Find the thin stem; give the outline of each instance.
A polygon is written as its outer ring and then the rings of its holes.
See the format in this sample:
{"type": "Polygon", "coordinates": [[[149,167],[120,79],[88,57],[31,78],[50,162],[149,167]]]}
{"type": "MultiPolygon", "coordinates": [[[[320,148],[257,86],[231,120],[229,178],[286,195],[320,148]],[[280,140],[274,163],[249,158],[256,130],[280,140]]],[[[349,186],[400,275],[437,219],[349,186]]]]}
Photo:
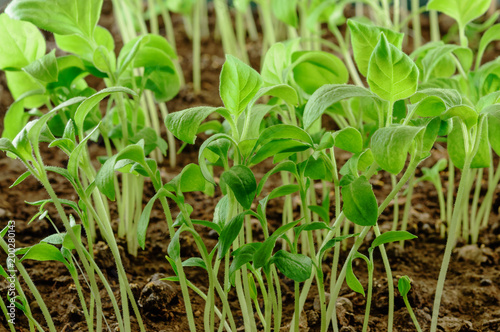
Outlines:
{"type": "Polygon", "coordinates": [[[197,0],[193,7],[193,47],[193,83],[193,88],[195,93],[199,93],[201,90],[201,67],[200,63],[201,55],[201,51],[200,20],[201,1],[205,0],[197,0]]]}
{"type": "Polygon", "coordinates": [[[420,1],[418,0],[411,0],[411,8],[413,19],[413,45],[415,50],[419,48],[422,44],[421,30],[420,13],[420,1]]]}
{"type": "MultiPolygon", "coordinates": [[[[414,186],[414,175],[412,175],[410,179],[409,179],[405,205],[403,213],[402,225],[401,228],[402,232],[407,230],[407,226],[410,218],[410,212],[412,204],[411,203],[413,194],[414,186]]],[[[400,240],[400,245],[403,250],[404,247],[404,240],[400,240]]]]}
{"type": "Polygon", "coordinates": [[[431,40],[433,42],[439,42],[441,38],[440,36],[439,21],[438,12],[434,10],[430,10],[432,11],[429,11],[430,24],[431,40]]]}
{"type": "Polygon", "coordinates": [[[407,308],[411,318],[418,332],[422,332],[422,330],[416,317],[414,313],[408,300],[407,296],[404,296],[403,299],[405,304],[407,308]]]}

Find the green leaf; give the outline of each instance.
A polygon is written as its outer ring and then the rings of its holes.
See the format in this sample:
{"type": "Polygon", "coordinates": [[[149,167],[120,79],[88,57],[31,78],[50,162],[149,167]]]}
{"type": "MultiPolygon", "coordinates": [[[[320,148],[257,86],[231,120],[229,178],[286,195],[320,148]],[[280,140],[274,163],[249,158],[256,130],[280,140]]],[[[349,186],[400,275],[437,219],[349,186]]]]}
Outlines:
{"type": "Polygon", "coordinates": [[[373,250],[377,247],[384,244],[401,241],[414,239],[418,237],[406,231],[389,231],[384,233],[377,237],[376,238],[372,243],[369,249],[369,250],[373,250]]]}
{"type": "Polygon", "coordinates": [[[75,0],[68,0],[62,2],[58,0],[15,0],[9,4],[5,11],[11,18],[30,22],[42,29],[55,33],[63,35],[79,34],[89,38],[92,38],[95,27],[100,16],[103,0],[89,0],[85,1],[75,0]]]}
{"type": "Polygon", "coordinates": [[[319,119],[326,110],[332,105],[344,99],[356,97],[373,97],[377,98],[378,97],[366,88],[352,85],[340,84],[329,84],[321,87],[314,93],[308,101],[305,107],[303,117],[303,125],[305,129],[308,129],[315,121],[319,119]]]}
{"type": "Polygon", "coordinates": [[[248,167],[241,165],[237,165],[226,171],[221,175],[221,179],[231,190],[235,196],[236,200],[242,205],[244,209],[250,209],[252,203],[256,193],[257,186],[254,174],[248,167]]]}
{"type": "Polygon", "coordinates": [[[165,120],[165,124],[168,130],[176,137],[181,140],[190,144],[194,144],[200,125],[211,113],[218,112],[227,115],[227,111],[223,108],[202,106],[198,107],[195,107],[180,111],[171,113],[168,114],[165,120]]]}
{"type": "MultiPolygon", "coordinates": [[[[70,35],[61,35],[55,34],[54,36],[58,47],[62,50],[71,53],[75,54],[92,63],[94,52],[94,46],[90,44],[88,40],[81,36],[76,34],[70,35]]],[[[102,46],[109,51],[114,51],[114,41],[112,36],[110,32],[106,29],[100,26],[96,26],[94,33],[94,40],[97,44],[97,46],[102,46]]]]}
{"type": "Polygon", "coordinates": [[[500,155],[500,111],[496,111],[488,114],[488,119],[487,117],[488,125],[488,133],[489,141],[493,150],[494,150],[497,155],[500,155]]]}
{"type": "Polygon", "coordinates": [[[234,287],[234,273],[238,270],[243,266],[252,261],[254,254],[263,244],[259,242],[254,243],[249,243],[242,246],[236,250],[231,253],[233,259],[230,266],[229,271],[230,280],[234,287]]]}
{"type": "Polygon", "coordinates": [[[446,120],[455,117],[459,117],[466,125],[469,129],[477,123],[478,119],[478,114],[474,109],[469,106],[465,105],[460,105],[458,106],[450,107],[446,112],[441,115],[441,119],[446,120]]]}
{"type": "Polygon", "coordinates": [[[280,42],[275,44],[270,47],[265,56],[262,67],[261,71],[261,75],[264,81],[268,84],[273,85],[285,83],[283,77],[283,73],[285,69],[289,64],[289,60],[287,57],[287,53],[286,48],[284,44],[280,42]]]}
{"type": "Polygon", "coordinates": [[[323,51],[300,51],[292,53],[292,62],[291,69],[293,73],[293,78],[296,84],[304,91],[308,94],[311,95],[319,88],[326,84],[342,84],[347,83],[349,76],[347,69],[342,61],[334,55],[323,51]]]}
{"type": "Polygon", "coordinates": [[[279,251],[275,253],[271,259],[270,264],[274,263],[281,272],[287,277],[297,282],[303,282],[307,280],[311,276],[312,270],[312,260],[307,256],[300,254],[293,254],[283,250],[279,250],[279,251]]]}
{"type": "Polygon", "coordinates": [[[465,47],[461,47],[456,45],[443,45],[435,48],[429,51],[422,60],[423,71],[424,77],[423,79],[425,83],[429,79],[431,74],[444,58],[448,56],[455,56],[460,62],[465,72],[469,72],[473,60],[472,56],[472,52],[469,48],[465,47]]]}
{"type": "MultiPolygon", "coordinates": [[[[363,287],[357,278],[354,274],[352,267],[352,263],[355,258],[357,258],[355,254],[355,257],[352,258],[347,265],[346,276],[346,282],[347,284],[352,290],[365,296],[365,292],[363,287]]],[[[360,254],[356,252],[356,254],[360,255],[362,254],[360,254]]]]}
{"type": "Polygon", "coordinates": [[[394,126],[378,129],[373,135],[371,141],[371,147],[375,161],[379,164],[381,168],[393,174],[397,174],[402,171],[406,163],[407,155],[413,141],[425,128],[399,125],[392,125],[394,126]]]}
{"type": "Polygon", "coordinates": [[[325,208],[323,206],[311,205],[307,207],[313,212],[319,215],[323,220],[325,222],[329,223],[330,221],[329,211],[325,208]]]}
{"type": "Polygon", "coordinates": [[[226,61],[223,66],[220,77],[220,95],[225,106],[231,113],[237,117],[243,112],[249,103],[259,90],[262,84],[262,79],[256,71],[232,55],[226,55],[226,61]]]}
{"type": "Polygon", "coordinates": [[[284,124],[279,124],[266,128],[261,134],[256,142],[255,147],[257,147],[262,144],[266,143],[271,140],[282,139],[292,139],[301,141],[313,146],[314,143],[311,137],[307,132],[300,128],[296,126],[284,124]]]}
{"type": "Polygon", "coordinates": [[[41,242],[29,248],[29,249],[20,260],[21,262],[28,259],[39,261],[58,261],[63,263],[66,265],[67,263],[59,249],[52,245],[44,242],[41,242]]]}
{"type": "Polygon", "coordinates": [[[185,267],[200,267],[206,270],[207,269],[206,266],[205,262],[199,257],[191,257],[182,262],[182,266],[185,267]]]}
{"type": "Polygon", "coordinates": [[[368,68],[367,77],[367,81],[371,90],[383,99],[393,103],[398,100],[408,98],[417,91],[419,71],[415,63],[409,57],[396,47],[389,43],[385,35],[381,32],[381,37],[371,56],[368,68]]]}
{"type": "Polygon", "coordinates": [[[363,148],[363,139],[360,132],[356,129],[352,127],[347,127],[332,133],[332,137],[334,140],[334,146],[335,146],[343,150],[348,151],[355,154],[362,152],[363,148]]]}
{"type": "Polygon", "coordinates": [[[219,253],[218,255],[219,259],[224,258],[227,252],[228,252],[234,241],[238,236],[242,228],[245,216],[248,212],[243,212],[245,213],[241,213],[234,217],[227,223],[224,226],[219,237],[219,253]]]}
{"type": "Polygon", "coordinates": [[[342,187],[342,195],[344,203],[343,210],[347,218],[357,225],[366,226],[375,226],[378,218],[378,206],[376,198],[371,185],[365,176],[361,176],[346,186],[342,187]]]}
{"type": "Polygon", "coordinates": [[[25,96],[29,95],[29,97],[24,98],[23,104],[25,108],[32,108],[39,107],[47,102],[48,97],[45,93],[44,87],[32,77],[24,71],[6,71],[5,74],[9,91],[14,99],[15,100],[19,100],[25,96]]]}
{"type": "MultiPolygon", "coordinates": [[[[75,249],[75,244],[72,240],[68,233],[66,233],[64,237],[62,245],[63,247],[68,249],[71,250],[75,249]]],[[[81,230],[82,226],[80,225],[74,225],[73,227],[72,225],[73,232],[74,232],[78,242],[79,242],[81,246],[81,230]]]]}
{"type": "Polygon", "coordinates": [[[10,107],[7,111],[4,118],[4,129],[2,133],[2,137],[7,138],[13,140],[26,124],[30,116],[29,114],[24,111],[23,101],[15,101],[10,107]]]}
{"type": "Polygon", "coordinates": [[[74,121],[78,129],[78,134],[83,136],[84,121],[87,116],[92,109],[99,104],[101,100],[113,93],[126,93],[130,94],[134,96],[137,95],[134,91],[124,87],[112,87],[103,89],[91,96],[87,98],[80,104],[75,113],[74,117],[74,121]]]}
{"type": "MultiPolygon", "coordinates": [[[[448,151],[451,159],[457,168],[463,169],[465,161],[466,154],[472,151],[466,151],[466,144],[465,140],[467,140],[467,144],[471,150],[472,148],[472,141],[469,139],[470,135],[465,128],[462,127],[461,122],[458,118],[453,118],[453,128],[448,136],[448,151]]],[[[483,127],[481,132],[481,136],[475,138],[480,140],[477,153],[473,157],[470,167],[473,168],[481,168],[488,167],[491,162],[491,158],[488,135],[488,125],[487,120],[483,122],[481,122],[483,127]]]]}
{"type": "Polygon", "coordinates": [[[16,179],[16,181],[8,188],[12,188],[16,186],[22,182],[28,177],[31,175],[30,171],[26,171],[20,176],[16,179]]]}
{"type": "Polygon", "coordinates": [[[27,66],[22,69],[36,79],[45,85],[49,83],[56,82],[58,79],[58,68],[55,54],[55,50],[51,51],[51,52],[36,60],[27,66]]]}
{"type": "Polygon", "coordinates": [[[114,177],[115,165],[118,161],[128,159],[138,163],[143,166],[145,165],[144,150],[140,145],[134,144],[126,147],[106,161],[97,174],[95,181],[97,186],[101,192],[107,196],[111,200],[115,200],[115,194],[114,177]]]}
{"type": "Polygon", "coordinates": [[[351,234],[333,238],[334,239],[329,240],[326,244],[322,246],[319,252],[320,261],[321,259],[322,261],[324,253],[328,250],[334,247],[336,244],[341,242],[346,239],[352,237],[357,236],[360,234],[358,233],[354,234],[351,234]]]}
{"type": "Polygon", "coordinates": [[[150,199],[144,208],[137,224],[137,236],[138,242],[140,246],[144,251],[145,247],[145,242],[147,230],[149,223],[150,219],[150,215],[155,201],[161,197],[168,196],[172,198],[175,198],[163,188],[160,188],[156,194],[150,199]]]}
{"type": "Polygon", "coordinates": [[[486,31],[481,38],[480,43],[478,48],[476,65],[476,69],[479,67],[482,57],[488,45],[494,41],[496,41],[500,40],[500,24],[495,24],[486,31]]]}
{"type": "Polygon", "coordinates": [[[401,296],[406,297],[411,288],[411,281],[409,277],[408,276],[404,276],[398,279],[398,289],[401,295],[401,296]]]}
{"type": "Polygon", "coordinates": [[[255,154],[250,161],[250,165],[255,165],[260,163],[267,158],[275,156],[280,153],[293,152],[299,152],[304,151],[310,148],[311,146],[302,142],[291,139],[281,139],[277,140],[273,140],[263,145],[255,154]]]}
{"type": "Polygon", "coordinates": [[[184,231],[187,226],[186,225],[182,225],[175,233],[172,237],[170,242],[167,248],[167,253],[170,259],[174,262],[176,262],[179,258],[180,260],[180,244],[179,240],[180,234],[184,231]]]}
{"type": "Polygon", "coordinates": [[[180,173],[169,182],[167,186],[172,186],[173,191],[182,192],[204,191],[206,181],[201,172],[200,167],[196,164],[189,164],[184,167],[180,173]]]}
{"type": "Polygon", "coordinates": [[[273,14],[281,21],[286,24],[292,27],[296,28],[298,27],[297,6],[297,0],[271,0],[271,6],[273,14]]]}
{"type": "Polygon", "coordinates": [[[276,242],[280,236],[284,234],[289,230],[296,226],[300,220],[298,220],[293,222],[286,224],[280,227],[270,236],[264,241],[258,250],[254,252],[253,263],[255,268],[257,269],[266,265],[269,261],[271,257],[273,249],[274,249],[276,242]]]}
{"type": "Polygon", "coordinates": [[[381,32],[383,32],[389,42],[397,48],[401,50],[404,33],[398,33],[388,29],[362,23],[355,20],[349,19],[347,22],[351,35],[351,41],[354,55],[354,59],[361,74],[366,77],[367,76],[370,58],[380,38],[381,32]]]}
{"type": "Polygon", "coordinates": [[[257,188],[256,194],[257,196],[261,193],[264,186],[270,176],[278,172],[289,172],[293,174],[294,174],[296,178],[298,176],[297,171],[295,164],[292,161],[286,160],[277,165],[271,170],[264,175],[261,179],[257,188]]]}
{"type": "Polygon", "coordinates": [[[171,11],[175,13],[179,13],[185,15],[191,14],[193,6],[196,2],[196,0],[170,0],[166,2],[165,3],[169,11],[171,11]]]}
{"type": "Polygon", "coordinates": [[[476,0],[472,1],[466,0],[432,0],[428,2],[427,7],[428,10],[434,10],[439,11],[451,17],[456,20],[460,27],[464,27],[468,23],[484,14],[488,10],[491,0],[476,0]]]}
{"type": "Polygon", "coordinates": [[[46,44],[42,34],[32,23],[12,19],[6,14],[2,13],[0,16],[0,34],[2,37],[2,42],[0,45],[0,69],[7,70],[19,70],[45,55],[46,48],[46,44]]]}

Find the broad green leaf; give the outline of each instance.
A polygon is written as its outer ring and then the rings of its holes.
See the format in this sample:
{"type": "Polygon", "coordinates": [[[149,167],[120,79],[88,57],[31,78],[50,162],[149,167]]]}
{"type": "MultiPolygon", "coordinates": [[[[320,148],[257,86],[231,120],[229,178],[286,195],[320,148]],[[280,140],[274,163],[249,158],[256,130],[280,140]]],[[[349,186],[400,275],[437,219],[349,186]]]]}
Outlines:
{"type": "Polygon", "coordinates": [[[331,161],[326,161],[320,155],[314,154],[308,158],[305,167],[304,172],[304,176],[313,180],[319,180],[332,181],[333,174],[333,170],[331,166],[331,161]]]}
{"type": "Polygon", "coordinates": [[[6,14],[2,13],[0,16],[0,34],[2,37],[2,42],[0,45],[0,69],[5,70],[20,70],[34,61],[42,57],[46,51],[46,43],[40,31],[31,23],[12,19],[6,14]]]}
{"type": "Polygon", "coordinates": [[[352,127],[347,127],[332,133],[332,137],[334,140],[334,146],[335,146],[343,150],[348,151],[352,153],[358,153],[362,152],[363,148],[363,139],[360,132],[356,129],[352,127]]]}
{"type": "Polygon", "coordinates": [[[29,249],[20,260],[21,262],[27,259],[35,260],[40,261],[58,261],[67,264],[67,263],[62,254],[61,251],[54,246],[45,242],[41,242],[29,248],[29,249]]]}
{"type": "Polygon", "coordinates": [[[419,71],[415,63],[405,54],[395,46],[389,43],[385,35],[381,32],[381,37],[370,58],[367,75],[367,81],[371,90],[383,99],[394,103],[395,101],[407,98],[414,94],[417,91],[419,71]]]}
{"type": "Polygon", "coordinates": [[[441,115],[441,119],[446,120],[454,117],[458,117],[465,123],[468,128],[470,128],[476,124],[478,119],[478,113],[474,109],[469,106],[465,105],[455,106],[450,108],[445,112],[441,115]]]}
{"type": "Polygon", "coordinates": [[[32,95],[23,99],[23,104],[25,108],[32,108],[39,107],[44,104],[48,101],[48,96],[44,94],[44,90],[43,86],[27,73],[23,71],[6,71],[5,74],[9,91],[14,99],[15,100],[20,100],[24,96],[28,94],[32,95]]]}
{"type": "MultiPolygon", "coordinates": [[[[75,249],[75,244],[72,240],[68,233],[66,233],[64,237],[62,245],[63,245],[63,247],[69,250],[71,250],[75,249]]],[[[81,235],[82,225],[74,225],[73,227],[72,225],[73,232],[74,232],[78,242],[79,242],[81,246],[81,235]]]]}
{"type": "Polygon", "coordinates": [[[363,226],[375,226],[378,218],[378,206],[376,198],[371,185],[365,176],[361,176],[346,186],[342,187],[342,195],[344,203],[343,208],[346,217],[355,224],[363,226]]]}
{"type": "Polygon", "coordinates": [[[292,139],[301,141],[313,146],[314,143],[311,137],[307,132],[300,128],[296,126],[284,124],[279,124],[266,128],[261,134],[256,142],[255,147],[268,142],[271,140],[284,139],[292,139]]]}
{"type": "Polygon", "coordinates": [[[232,55],[226,55],[226,61],[223,66],[220,77],[220,96],[225,106],[231,113],[237,117],[243,112],[249,103],[256,94],[262,85],[262,79],[259,74],[259,73],[232,55]]]}
{"type": "Polygon", "coordinates": [[[144,151],[141,146],[137,144],[133,144],[126,147],[106,161],[97,174],[95,181],[97,186],[101,192],[107,196],[111,200],[115,200],[115,191],[114,178],[115,164],[121,160],[129,159],[142,165],[146,164],[145,163],[144,151]]]}
{"type": "Polygon", "coordinates": [[[326,84],[343,84],[347,83],[349,76],[347,69],[343,62],[339,58],[332,54],[321,51],[300,51],[292,53],[292,60],[293,62],[291,66],[295,83],[304,91],[308,94],[311,95],[319,88],[326,84]]]}
{"type": "MultiPolygon", "coordinates": [[[[301,232],[306,231],[321,230],[330,229],[326,222],[310,222],[312,223],[304,224],[295,228],[294,229],[295,236],[298,241],[297,237],[301,232]]],[[[315,208],[321,208],[315,210],[319,211],[318,210],[322,209],[322,207],[316,206],[309,206],[308,208],[314,207],[315,208]]],[[[329,222],[328,217],[325,221],[329,222]]]]}
{"type": "Polygon", "coordinates": [[[290,184],[286,185],[283,185],[273,189],[269,195],[268,194],[269,199],[272,199],[280,197],[289,195],[298,191],[299,191],[300,187],[298,185],[294,184],[290,184]]]}
{"type": "Polygon", "coordinates": [[[299,220],[284,225],[280,227],[270,236],[266,239],[254,254],[253,261],[254,267],[257,269],[266,265],[269,261],[271,257],[273,249],[274,249],[276,242],[280,236],[284,234],[289,230],[296,226],[300,220],[299,220]]]}
{"type": "Polygon", "coordinates": [[[297,0],[271,0],[271,7],[274,14],[279,20],[292,27],[296,28],[298,27],[297,6],[297,0]]]}
{"type": "Polygon", "coordinates": [[[296,90],[287,84],[278,84],[270,86],[264,87],[259,90],[251,102],[250,107],[261,97],[266,96],[270,96],[277,97],[283,100],[287,103],[291,105],[297,106],[299,102],[299,98],[297,94],[296,90]]]}
{"type": "Polygon", "coordinates": [[[58,79],[58,68],[55,53],[55,49],[53,51],[36,60],[27,66],[23,68],[24,71],[40,82],[45,85],[49,83],[56,82],[58,79]]]}
{"type": "Polygon", "coordinates": [[[256,193],[257,186],[256,182],[255,177],[252,172],[248,167],[241,165],[237,165],[226,171],[221,175],[221,179],[231,190],[235,196],[236,200],[242,205],[244,209],[250,209],[252,203],[256,193]]]}
{"type": "Polygon", "coordinates": [[[218,254],[219,259],[224,258],[227,252],[228,252],[234,241],[238,236],[242,228],[245,215],[248,213],[246,212],[239,214],[231,219],[228,223],[226,223],[222,229],[221,233],[219,237],[219,256],[218,254]]]}
{"type": "Polygon", "coordinates": [[[223,108],[201,106],[199,107],[195,107],[180,111],[171,113],[168,114],[165,120],[165,125],[170,132],[179,139],[190,144],[194,144],[200,125],[210,114],[217,112],[227,114],[227,111],[223,108]]]}
{"type": "Polygon", "coordinates": [[[460,27],[464,27],[468,23],[484,14],[488,9],[492,0],[476,0],[472,1],[466,0],[432,0],[428,2],[427,7],[428,10],[434,10],[439,11],[451,17],[456,20],[460,27]]]}
{"type": "Polygon", "coordinates": [[[285,83],[283,79],[283,73],[285,69],[289,64],[287,57],[287,53],[286,48],[284,44],[280,42],[275,44],[270,47],[265,56],[262,67],[261,71],[261,75],[265,83],[271,85],[281,84],[285,83]]]}
{"type": "Polygon", "coordinates": [[[370,58],[376,46],[379,41],[381,32],[383,32],[389,42],[397,48],[401,50],[404,35],[388,29],[362,23],[355,20],[349,19],[347,22],[351,35],[351,41],[355,60],[361,74],[366,77],[367,75],[370,58]]]}
{"type": "Polygon", "coordinates": [[[500,24],[495,24],[486,31],[481,38],[477,54],[476,66],[476,70],[479,67],[482,57],[488,45],[494,41],[496,41],[500,40],[500,24]]]}
{"type": "Polygon", "coordinates": [[[465,72],[469,71],[471,67],[473,59],[472,51],[466,47],[461,47],[457,45],[443,45],[435,48],[429,51],[422,60],[423,72],[424,75],[423,80],[425,83],[429,79],[431,74],[434,70],[436,66],[438,66],[443,59],[448,56],[455,56],[460,62],[465,72]]]}
{"type": "Polygon", "coordinates": [[[270,157],[272,157],[280,153],[293,152],[299,152],[304,151],[310,148],[311,146],[302,142],[291,139],[282,139],[278,140],[272,140],[265,144],[259,149],[257,151],[250,161],[250,165],[255,165],[270,157]]]}
{"type": "MultiPolygon", "coordinates": [[[[456,117],[453,120],[453,128],[448,136],[448,152],[452,161],[456,167],[463,169],[465,161],[466,154],[473,151],[467,151],[466,150],[466,144],[470,150],[472,149],[472,143],[469,138],[470,135],[467,129],[463,127],[462,122],[463,121],[456,117]]],[[[477,153],[473,157],[470,168],[481,168],[488,167],[491,162],[491,158],[488,135],[488,126],[487,121],[482,122],[483,126],[481,133],[481,137],[475,137],[480,140],[479,142],[479,147],[477,153]]]]}
{"type": "Polygon", "coordinates": [[[366,88],[352,85],[340,84],[329,84],[321,87],[314,93],[308,101],[305,107],[303,117],[303,125],[305,129],[308,129],[315,121],[319,119],[326,110],[332,105],[344,99],[356,97],[373,97],[377,98],[378,97],[366,88]]]}
{"type": "Polygon", "coordinates": [[[401,295],[401,296],[406,297],[411,288],[411,281],[409,277],[408,276],[404,276],[398,279],[398,289],[401,295]]]}
{"type": "Polygon", "coordinates": [[[373,250],[377,247],[381,245],[393,242],[396,242],[404,240],[410,240],[418,237],[406,231],[389,231],[384,233],[377,237],[376,238],[372,243],[369,249],[369,250],[373,250]]]}
{"type": "Polygon", "coordinates": [[[371,138],[371,148],[375,161],[379,164],[381,168],[393,174],[399,174],[404,168],[408,153],[413,141],[424,128],[399,125],[393,125],[393,126],[382,128],[376,131],[371,138]]]}
{"type": "Polygon", "coordinates": [[[234,256],[230,266],[229,273],[230,279],[234,287],[234,273],[238,270],[244,265],[252,261],[255,252],[262,246],[262,242],[257,242],[253,243],[249,243],[244,245],[231,253],[231,256],[234,256]]]}
{"type": "Polygon", "coordinates": [[[309,208],[309,210],[319,215],[323,221],[329,223],[330,221],[329,213],[328,209],[324,208],[323,206],[311,205],[307,207],[309,208]]]}
{"type": "Polygon", "coordinates": [[[179,174],[170,181],[167,186],[172,186],[172,190],[183,192],[204,191],[206,181],[201,172],[200,167],[196,164],[189,164],[183,168],[180,174],[179,174]]]}
{"type": "Polygon", "coordinates": [[[89,0],[85,1],[75,0],[67,0],[63,1],[57,0],[13,0],[5,10],[11,18],[30,22],[42,29],[55,33],[63,35],[79,34],[92,39],[95,27],[99,19],[103,0],[89,0]]]}
{"type": "Polygon", "coordinates": [[[311,276],[312,270],[312,260],[307,256],[300,254],[293,254],[283,250],[280,250],[274,254],[270,261],[271,265],[273,262],[281,272],[287,277],[297,282],[303,282],[307,280],[311,276]]]}
{"type": "Polygon", "coordinates": [[[2,137],[9,138],[7,139],[13,140],[26,124],[30,116],[27,112],[24,111],[23,103],[22,101],[18,101],[13,103],[7,111],[4,118],[4,129],[2,133],[2,137]]]}
{"type": "MultiPolygon", "coordinates": [[[[94,46],[90,44],[88,40],[79,35],[74,34],[72,35],[63,35],[55,34],[54,36],[58,47],[62,50],[71,53],[75,54],[90,62],[93,60],[94,46]]],[[[106,29],[100,26],[96,26],[94,33],[94,40],[98,46],[102,46],[109,51],[114,51],[114,41],[112,36],[110,32],[106,29]]]]}
{"type": "Polygon", "coordinates": [[[192,11],[192,9],[197,0],[170,0],[165,2],[166,5],[169,11],[171,11],[175,13],[179,13],[185,15],[189,15],[192,11]]]}

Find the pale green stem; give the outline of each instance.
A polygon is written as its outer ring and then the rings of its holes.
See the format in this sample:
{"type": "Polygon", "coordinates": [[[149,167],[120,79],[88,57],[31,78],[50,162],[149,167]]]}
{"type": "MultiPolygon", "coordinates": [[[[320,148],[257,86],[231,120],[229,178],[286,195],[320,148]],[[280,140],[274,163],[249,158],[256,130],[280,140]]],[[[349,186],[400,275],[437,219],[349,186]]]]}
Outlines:
{"type": "Polygon", "coordinates": [[[420,5],[419,0],[411,0],[411,8],[413,19],[413,46],[415,50],[419,48],[422,44],[421,30],[420,13],[420,9],[419,11],[420,5]]]}

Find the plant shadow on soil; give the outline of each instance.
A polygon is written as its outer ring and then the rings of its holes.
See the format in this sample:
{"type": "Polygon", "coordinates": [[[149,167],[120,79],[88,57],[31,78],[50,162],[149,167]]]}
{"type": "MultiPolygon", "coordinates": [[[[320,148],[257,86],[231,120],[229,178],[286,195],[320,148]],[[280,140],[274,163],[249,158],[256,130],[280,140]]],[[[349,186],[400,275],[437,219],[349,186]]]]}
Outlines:
{"type": "MultiPolygon", "coordinates": [[[[500,269],[498,264],[500,255],[500,222],[499,217],[500,197],[497,191],[488,229],[483,230],[477,247],[458,243],[449,270],[441,310],[441,331],[500,331],[500,269]]],[[[439,210],[436,190],[429,182],[418,183],[414,191],[409,230],[419,238],[406,243],[404,251],[397,244],[387,247],[395,284],[398,276],[408,275],[413,281],[409,299],[424,331],[428,330],[435,289],[445,243],[439,236],[439,210]]],[[[158,279],[174,274],[165,257],[170,239],[161,209],[155,204],[148,231],[145,251],[140,251],[137,257],[131,257],[122,250],[123,261],[135,296],[141,307],[147,331],[188,331],[188,326],[179,285],[158,279]]],[[[32,245],[54,232],[48,221],[35,220],[28,226],[28,221],[37,211],[37,207],[22,203],[47,198],[41,185],[31,178],[11,189],[7,189],[22,172],[22,165],[2,155],[0,159],[0,225],[4,225],[10,220],[16,220],[16,244],[18,248],[32,245]]],[[[58,331],[67,332],[86,331],[85,321],[72,280],[61,263],[25,261],[24,264],[50,310],[58,331]]],[[[171,112],[199,105],[221,105],[218,90],[219,74],[224,58],[220,45],[212,40],[204,40],[202,47],[202,93],[194,95],[189,86],[167,105],[171,112]]],[[[364,297],[353,292],[344,284],[337,307],[338,320],[343,332],[361,330],[366,302],[364,297]]],[[[370,331],[387,331],[387,281],[379,253],[375,257],[375,275],[373,300],[370,322],[370,331]]],[[[186,194],[186,201],[195,207],[192,218],[211,221],[216,203],[220,197],[220,191],[216,190],[215,197],[208,197],[201,193],[186,194]]],[[[118,279],[110,251],[104,243],[98,239],[94,249],[96,259],[118,297],[118,279]]],[[[313,284],[305,306],[301,324],[303,331],[319,331],[319,309],[316,302],[317,292],[313,284]]],[[[191,45],[181,28],[176,31],[180,64],[189,83],[191,75],[191,45]]],[[[396,291],[395,332],[416,331],[401,297],[396,291]]],[[[282,283],[284,308],[283,317],[291,317],[293,313],[293,281],[283,278],[282,283]]],[[[271,231],[281,226],[282,201],[278,199],[270,202],[268,208],[269,227],[271,231]]],[[[3,117],[12,100],[5,83],[5,76],[0,76],[0,131],[3,131],[3,117]]],[[[51,174],[50,181],[60,197],[76,200],[76,195],[62,178],[51,174]]],[[[377,198],[384,198],[391,189],[389,176],[379,173],[372,181],[377,198]]],[[[44,159],[55,166],[65,166],[66,156],[61,152],[43,146],[44,159]]],[[[204,291],[209,278],[197,268],[186,268],[187,278],[204,291]]],[[[104,11],[100,24],[110,29],[117,40],[121,38],[114,27],[110,1],[105,1],[104,11]]],[[[203,330],[204,301],[192,292],[193,311],[197,320],[197,329],[203,330]]],[[[187,146],[178,157],[180,166],[196,161],[200,138],[197,145],[187,146]]],[[[181,240],[183,258],[199,256],[193,240],[183,232],[181,240]]],[[[113,331],[116,324],[106,292],[101,290],[104,314],[113,331]]],[[[382,231],[388,230],[392,227],[393,204],[384,212],[379,221],[382,231]]],[[[210,249],[217,243],[216,235],[199,226],[198,230],[210,249]]],[[[230,303],[235,310],[236,325],[244,329],[236,296],[231,292],[230,303]]],[[[248,45],[253,66],[258,67],[260,58],[258,45],[248,45]]],[[[361,264],[353,266],[362,284],[366,286],[367,267],[361,264]]],[[[432,156],[421,165],[430,167],[440,158],[445,157],[439,149],[434,149],[432,156]]],[[[165,179],[171,179],[182,168],[170,169],[165,161],[161,169],[165,179]]],[[[330,283],[332,255],[328,254],[324,262],[326,285],[330,283]]],[[[39,322],[45,321],[34,300],[28,293],[29,304],[39,322]]],[[[104,155],[105,149],[96,142],[89,147],[93,156],[104,155]]],[[[16,328],[28,332],[27,321],[19,312],[16,328]]],[[[154,194],[151,183],[146,181],[144,205],[154,194]]],[[[259,180],[272,165],[268,163],[254,170],[259,180]]],[[[59,229],[63,229],[55,210],[49,207],[49,212],[59,229]]],[[[7,331],[5,317],[0,317],[0,332],[7,331]]],[[[0,294],[6,294],[7,282],[0,281],[0,294]]],[[[263,235],[256,223],[254,236],[257,240],[263,235]]],[[[181,17],[173,16],[176,27],[181,25],[181,17]]],[[[332,123],[325,118],[326,129],[334,129],[332,123]]],[[[405,202],[404,197],[399,199],[400,213],[405,202]]],[[[347,253],[342,251],[340,263],[344,263],[347,253]]],[[[268,192],[273,188],[269,183],[262,194],[268,192]]],[[[373,233],[369,233],[366,243],[373,239],[373,233]]],[[[5,262],[6,256],[2,252],[0,261],[5,262]]],[[[171,205],[174,216],[178,211],[171,205]]],[[[366,244],[359,251],[366,252],[366,244]]],[[[284,320],[284,331],[289,322],[284,320]]],[[[116,206],[112,205],[112,211],[116,213],[116,206]]],[[[299,207],[294,207],[298,216],[299,207]]],[[[122,248],[127,246],[122,240],[122,248]]]]}

